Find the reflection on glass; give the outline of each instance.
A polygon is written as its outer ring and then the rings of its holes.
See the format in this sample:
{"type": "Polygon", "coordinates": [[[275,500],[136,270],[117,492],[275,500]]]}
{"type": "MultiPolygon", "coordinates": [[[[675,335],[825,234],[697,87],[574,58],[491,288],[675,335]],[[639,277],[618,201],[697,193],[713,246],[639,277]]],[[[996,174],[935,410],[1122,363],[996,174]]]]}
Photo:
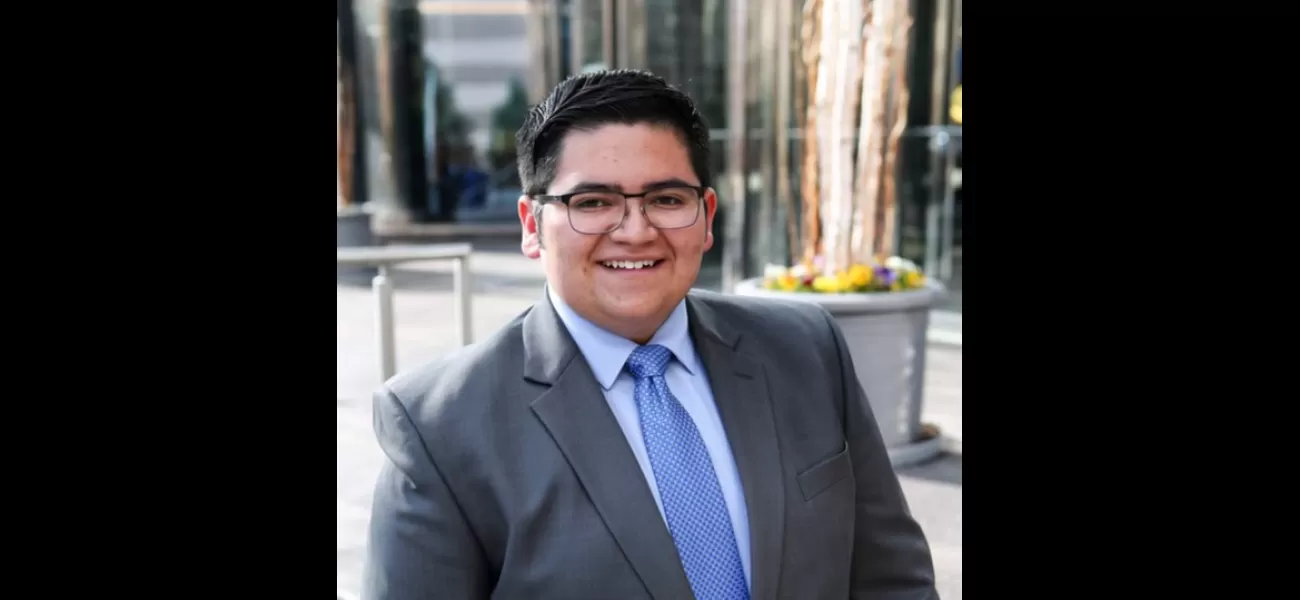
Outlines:
{"type": "Polygon", "coordinates": [[[392,206],[395,199],[393,178],[385,165],[389,158],[383,139],[379,113],[380,109],[379,54],[381,48],[379,14],[380,8],[378,0],[355,0],[353,7],[355,11],[355,36],[357,64],[356,63],[359,103],[360,137],[355,141],[366,162],[360,167],[365,170],[357,179],[364,179],[366,185],[365,196],[376,205],[392,206]]]}
{"type": "Polygon", "coordinates": [[[800,226],[800,191],[803,150],[798,124],[802,122],[807,79],[802,70],[800,11],[802,4],[785,0],[749,0],[746,21],[745,53],[738,65],[744,69],[745,89],[732,91],[744,94],[745,110],[743,131],[746,136],[744,163],[746,172],[744,276],[759,274],[767,263],[791,263],[789,229],[800,226]]]}
{"type": "Polygon", "coordinates": [[[511,4],[508,11],[495,4],[422,2],[426,86],[423,95],[427,113],[425,142],[431,163],[430,218],[463,222],[508,222],[517,219],[516,202],[521,191],[515,166],[514,135],[526,115],[529,104],[527,84],[530,64],[527,3],[511,4]]]}
{"type": "Polygon", "coordinates": [[[574,39],[578,47],[577,64],[572,67],[575,72],[584,72],[603,69],[608,67],[612,57],[606,56],[605,48],[606,44],[605,25],[606,12],[604,0],[571,0],[571,12],[574,16],[574,39]]]}
{"type": "Polygon", "coordinates": [[[727,0],[645,0],[644,29],[646,68],[690,95],[712,129],[726,127],[726,76],[727,0]]]}

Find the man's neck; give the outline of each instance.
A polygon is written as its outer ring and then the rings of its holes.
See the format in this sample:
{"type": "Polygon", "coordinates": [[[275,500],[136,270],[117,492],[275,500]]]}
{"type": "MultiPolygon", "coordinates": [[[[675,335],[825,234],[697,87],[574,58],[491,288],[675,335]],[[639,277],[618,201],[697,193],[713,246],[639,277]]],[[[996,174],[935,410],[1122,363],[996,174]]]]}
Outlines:
{"type": "Polygon", "coordinates": [[[627,319],[611,319],[596,315],[585,314],[568,303],[551,287],[547,286],[548,295],[553,305],[563,304],[570,312],[591,324],[608,332],[641,345],[647,344],[670,317],[675,306],[671,308],[665,313],[651,318],[635,320],[627,319]]]}

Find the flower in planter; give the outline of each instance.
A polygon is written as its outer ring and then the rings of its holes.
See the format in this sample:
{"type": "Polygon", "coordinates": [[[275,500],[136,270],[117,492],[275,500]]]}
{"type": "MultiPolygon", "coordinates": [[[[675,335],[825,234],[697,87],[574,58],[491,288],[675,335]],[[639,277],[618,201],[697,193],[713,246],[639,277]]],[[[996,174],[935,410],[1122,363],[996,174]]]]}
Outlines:
{"type": "Polygon", "coordinates": [[[865,265],[853,265],[848,271],[849,281],[854,288],[859,288],[864,289],[871,284],[874,278],[874,271],[865,265]]]}
{"type": "Polygon", "coordinates": [[[842,293],[866,293],[907,291],[923,287],[927,279],[914,262],[896,256],[883,260],[877,260],[867,264],[855,264],[844,270],[829,273],[822,269],[823,261],[815,260],[810,264],[802,264],[789,267],[778,265],[769,265],[764,271],[763,284],[766,289],[787,292],[805,292],[831,294],[842,293]]]}
{"type": "Polygon", "coordinates": [[[789,273],[783,273],[776,278],[777,288],[783,291],[793,291],[801,286],[801,281],[795,276],[789,273]]]}

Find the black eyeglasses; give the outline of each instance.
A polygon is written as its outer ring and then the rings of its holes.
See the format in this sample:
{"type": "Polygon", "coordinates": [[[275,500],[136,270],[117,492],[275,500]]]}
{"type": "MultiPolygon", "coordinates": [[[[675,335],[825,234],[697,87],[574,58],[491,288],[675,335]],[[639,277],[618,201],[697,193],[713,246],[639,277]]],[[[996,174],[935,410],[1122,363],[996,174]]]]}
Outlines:
{"type": "Polygon", "coordinates": [[[627,201],[631,198],[642,198],[640,210],[650,224],[658,229],[678,229],[692,226],[697,222],[703,204],[702,199],[707,187],[675,186],[656,189],[639,194],[626,194],[608,191],[582,191],[557,195],[538,195],[533,198],[542,204],[557,202],[565,205],[571,227],[579,233],[594,235],[609,233],[619,228],[624,222],[629,211],[627,201]]]}

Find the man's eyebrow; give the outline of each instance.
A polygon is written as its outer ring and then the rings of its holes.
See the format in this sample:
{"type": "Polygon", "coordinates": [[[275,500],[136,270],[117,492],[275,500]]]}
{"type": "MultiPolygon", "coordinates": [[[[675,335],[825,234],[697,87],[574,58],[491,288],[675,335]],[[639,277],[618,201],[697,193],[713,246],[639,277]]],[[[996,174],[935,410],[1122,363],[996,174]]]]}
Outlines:
{"type": "Polygon", "coordinates": [[[586,182],[584,181],[577,184],[565,193],[594,192],[621,192],[621,186],[598,182],[586,182]]]}
{"type": "Polygon", "coordinates": [[[647,191],[657,189],[673,187],[699,187],[699,184],[690,183],[684,180],[676,178],[669,178],[671,179],[662,180],[648,183],[643,187],[643,191],[647,191]]]}
{"type": "MultiPolygon", "coordinates": [[[[597,192],[614,192],[623,193],[624,189],[620,185],[597,182],[580,182],[564,193],[597,192]]],[[[643,192],[659,189],[675,187],[699,187],[697,185],[678,178],[671,178],[667,179],[655,181],[645,184],[642,189],[643,192]]]]}

